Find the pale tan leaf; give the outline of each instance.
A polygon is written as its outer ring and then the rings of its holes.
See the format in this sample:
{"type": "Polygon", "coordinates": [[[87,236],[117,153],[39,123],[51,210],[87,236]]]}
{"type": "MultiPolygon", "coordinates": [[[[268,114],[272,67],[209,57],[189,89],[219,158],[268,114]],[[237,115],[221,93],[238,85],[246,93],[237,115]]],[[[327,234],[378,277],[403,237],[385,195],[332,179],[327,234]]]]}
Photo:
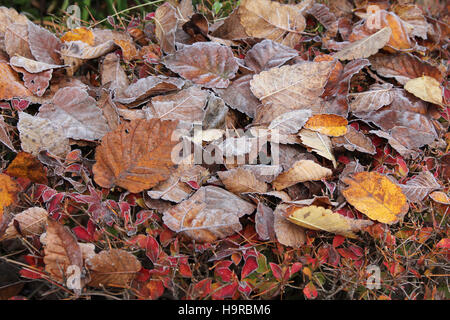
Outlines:
{"type": "Polygon", "coordinates": [[[274,226],[274,215],[273,210],[262,202],[258,202],[257,208],[255,216],[255,229],[258,235],[261,240],[275,240],[276,236],[274,226]]]}
{"type": "Polygon", "coordinates": [[[300,182],[311,181],[317,181],[332,175],[332,170],[325,168],[311,160],[300,160],[295,163],[290,169],[282,173],[273,181],[273,185],[276,190],[281,190],[296,184],[300,182]]]}
{"type": "Polygon", "coordinates": [[[364,113],[378,110],[382,107],[390,104],[393,100],[393,95],[395,94],[395,90],[392,90],[393,86],[393,85],[388,83],[380,85],[376,84],[371,87],[369,91],[367,91],[356,93],[349,93],[349,102],[350,111],[356,114],[360,113],[364,113]]]}
{"type": "Polygon", "coordinates": [[[4,39],[5,46],[5,50],[11,58],[15,55],[19,55],[30,59],[34,59],[34,56],[32,55],[28,41],[29,41],[28,36],[28,29],[27,24],[15,23],[10,25],[6,28],[5,35],[5,41],[4,39]]]}
{"type": "Polygon", "coordinates": [[[298,132],[307,122],[310,117],[311,117],[312,113],[309,109],[304,109],[302,110],[296,110],[289,112],[287,112],[279,116],[272,120],[267,129],[274,130],[278,130],[284,134],[294,134],[298,132]]]}
{"type": "Polygon", "coordinates": [[[242,168],[238,168],[226,171],[221,171],[217,173],[222,182],[227,190],[234,193],[251,192],[266,192],[268,188],[267,184],[261,181],[257,180],[256,176],[250,171],[242,168]]]}
{"type": "Polygon", "coordinates": [[[28,36],[30,49],[34,57],[38,61],[43,62],[49,64],[57,64],[57,65],[61,63],[60,52],[62,43],[55,35],[46,29],[39,26],[35,24],[28,20],[28,36]]]}
{"type": "Polygon", "coordinates": [[[101,68],[101,84],[104,86],[109,84],[109,90],[116,92],[116,95],[120,95],[121,92],[129,86],[129,81],[124,69],[123,69],[121,65],[119,56],[114,53],[111,53],[106,55],[102,63],[101,68]]]}
{"type": "Polygon", "coordinates": [[[276,208],[274,212],[274,228],[276,235],[277,239],[281,244],[295,248],[302,246],[306,241],[306,235],[305,230],[301,227],[297,225],[292,223],[285,218],[286,210],[289,205],[285,204],[279,204],[276,208]]]}
{"type": "Polygon", "coordinates": [[[14,222],[18,223],[21,235],[26,236],[34,236],[39,235],[44,232],[46,223],[48,216],[48,212],[44,209],[37,207],[33,207],[21,212],[14,216],[12,221],[8,225],[7,229],[5,231],[4,235],[0,238],[1,240],[12,239],[20,236],[15,227],[14,222]]]}
{"type": "Polygon", "coordinates": [[[288,215],[287,219],[293,223],[305,228],[315,230],[321,230],[341,235],[352,238],[358,238],[354,232],[361,230],[363,228],[373,224],[373,222],[368,220],[357,220],[349,218],[334,212],[332,210],[312,205],[310,206],[300,208],[295,206],[291,206],[287,208],[288,215]]]}
{"type": "Polygon", "coordinates": [[[6,28],[10,25],[14,23],[25,25],[27,24],[28,20],[28,18],[24,15],[20,14],[13,8],[7,8],[3,6],[1,7],[0,8],[0,34],[4,34],[6,32],[6,28]]]}
{"type": "Polygon", "coordinates": [[[166,53],[171,53],[175,52],[175,32],[177,28],[178,21],[176,13],[176,9],[169,3],[167,2],[157,8],[155,12],[154,23],[155,21],[155,35],[159,42],[161,49],[166,53]]]}
{"type": "Polygon", "coordinates": [[[298,134],[300,137],[303,144],[310,148],[315,152],[323,157],[332,161],[334,167],[336,167],[336,161],[333,152],[331,141],[329,137],[318,132],[316,132],[306,129],[302,129],[298,134]]]}
{"type": "Polygon", "coordinates": [[[406,82],[404,86],[405,90],[413,94],[419,98],[425,101],[440,105],[442,105],[443,101],[442,94],[442,89],[439,82],[435,78],[428,76],[423,76],[418,78],[412,79],[406,82]]]}
{"type": "Polygon", "coordinates": [[[86,266],[89,270],[91,279],[88,284],[89,286],[96,287],[117,287],[128,288],[138,272],[141,268],[141,264],[137,258],[132,254],[124,250],[118,249],[111,249],[109,250],[104,250],[87,260],[86,261],[86,266]]]}
{"type": "Polygon", "coordinates": [[[298,56],[298,51],[286,46],[268,39],[265,39],[252,47],[247,53],[244,59],[245,65],[256,73],[260,73],[262,71],[270,69],[274,67],[278,67],[295,57],[298,56]]]}
{"type": "Polygon", "coordinates": [[[391,36],[392,32],[391,28],[386,27],[371,35],[366,38],[353,42],[348,46],[344,48],[340,51],[333,55],[336,59],[343,60],[352,60],[362,58],[367,58],[375,54],[388,43],[391,36]]]}
{"type": "Polygon", "coordinates": [[[31,73],[40,73],[40,72],[52,69],[64,67],[63,65],[48,64],[44,62],[41,62],[30,59],[20,56],[16,55],[18,56],[11,57],[10,61],[10,65],[23,68],[27,71],[31,73]]]}
{"type": "Polygon", "coordinates": [[[218,239],[224,238],[241,230],[242,226],[239,221],[239,218],[254,211],[255,206],[243,200],[232,193],[220,188],[213,186],[203,186],[188,199],[182,202],[176,206],[164,212],[163,221],[170,229],[179,233],[182,232],[190,238],[200,242],[212,242],[218,239]]]}

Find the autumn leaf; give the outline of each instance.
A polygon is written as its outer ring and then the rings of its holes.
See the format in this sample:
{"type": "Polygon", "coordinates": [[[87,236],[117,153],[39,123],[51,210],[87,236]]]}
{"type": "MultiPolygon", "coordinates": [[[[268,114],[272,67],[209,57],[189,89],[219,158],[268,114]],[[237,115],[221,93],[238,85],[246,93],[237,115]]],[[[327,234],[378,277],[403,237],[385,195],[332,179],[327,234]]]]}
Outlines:
{"type": "Polygon", "coordinates": [[[17,200],[17,196],[20,191],[20,188],[14,180],[6,174],[0,173],[0,223],[6,208],[10,206],[15,204],[17,200]]]}
{"type": "Polygon", "coordinates": [[[88,44],[88,45],[93,46],[95,42],[95,37],[92,31],[93,30],[88,29],[84,27],[78,27],[80,28],[76,28],[72,29],[64,34],[60,39],[63,42],[77,41],[81,41],[88,44]]]}
{"type": "Polygon", "coordinates": [[[343,136],[339,137],[332,137],[332,143],[337,146],[342,146],[346,149],[350,151],[356,150],[360,152],[371,154],[376,154],[376,149],[372,142],[370,138],[365,135],[360,131],[356,130],[353,126],[348,126],[347,129],[348,129],[347,133],[343,136]]]}
{"type": "Polygon", "coordinates": [[[231,170],[225,171],[221,171],[217,173],[222,182],[227,190],[234,193],[251,192],[267,192],[268,186],[264,182],[257,180],[256,176],[250,171],[242,168],[237,168],[231,170]]]}
{"type": "Polygon", "coordinates": [[[287,215],[286,210],[289,206],[288,204],[279,204],[276,208],[274,212],[274,228],[276,235],[277,239],[281,244],[295,248],[298,248],[306,242],[306,234],[304,228],[300,227],[300,226],[290,222],[285,216],[287,215]]]}
{"type": "Polygon", "coordinates": [[[46,29],[39,26],[35,24],[28,20],[28,41],[30,48],[31,52],[36,60],[42,62],[49,64],[54,64],[59,65],[61,61],[60,53],[61,47],[61,41],[51,32],[46,29]]]}
{"type": "Polygon", "coordinates": [[[177,27],[178,21],[175,8],[171,4],[167,2],[160,6],[158,8],[155,12],[155,18],[154,16],[155,26],[155,35],[158,40],[162,50],[167,53],[175,53],[175,34],[177,27]]]}
{"type": "Polygon", "coordinates": [[[350,176],[342,177],[342,181],[349,186],[341,192],[349,203],[372,219],[383,223],[392,224],[397,222],[408,212],[409,208],[406,197],[403,193],[401,188],[386,177],[376,172],[360,172],[350,176]]]}
{"type": "Polygon", "coordinates": [[[114,130],[105,135],[102,139],[101,145],[97,147],[95,156],[96,162],[93,168],[95,182],[105,188],[110,188],[114,186],[118,186],[124,188],[133,193],[137,193],[151,188],[160,182],[169,178],[175,164],[172,162],[171,153],[177,141],[172,141],[172,134],[176,127],[177,122],[173,121],[163,121],[156,119],[149,120],[135,120],[128,123],[123,123],[114,130]]]}
{"type": "Polygon", "coordinates": [[[273,181],[273,185],[276,190],[281,190],[300,182],[311,181],[317,181],[332,175],[332,170],[323,167],[311,160],[299,160],[287,171],[282,173],[273,181]]]}
{"type": "Polygon", "coordinates": [[[347,125],[348,123],[346,119],[340,116],[331,114],[317,114],[319,115],[314,115],[310,118],[309,118],[304,127],[309,130],[316,131],[329,136],[336,136],[334,137],[345,135],[347,131],[347,125]]]}
{"type": "Polygon", "coordinates": [[[163,221],[170,229],[179,233],[181,232],[187,235],[188,237],[200,242],[211,242],[233,234],[241,230],[242,226],[239,221],[239,218],[245,215],[250,214],[254,211],[254,205],[243,200],[232,193],[220,188],[213,186],[204,186],[199,189],[188,199],[182,202],[176,206],[164,212],[163,221]]]}
{"type": "Polygon", "coordinates": [[[351,238],[358,238],[354,232],[372,224],[373,222],[366,220],[357,220],[349,218],[334,212],[332,210],[312,205],[300,208],[293,206],[287,207],[287,219],[291,222],[305,228],[315,230],[321,230],[342,235],[351,238]]]}
{"type": "Polygon", "coordinates": [[[254,45],[247,53],[244,59],[245,65],[256,73],[280,66],[298,55],[297,51],[289,47],[285,46],[281,44],[268,39],[266,39],[254,45]]]}
{"type": "Polygon", "coordinates": [[[32,95],[30,91],[23,85],[18,76],[16,72],[6,63],[0,61],[0,100],[8,100],[14,98],[22,97],[26,97],[32,95]]]}
{"type": "Polygon", "coordinates": [[[310,148],[315,152],[320,155],[332,161],[334,167],[336,167],[336,162],[335,158],[333,154],[333,150],[330,138],[329,137],[318,132],[316,132],[306,129],[302,129],[298,134],[303,144],[310,148]]]}
{"type": "Polygon", "coordinates": [[[406,82],[404,86],[405,90],[413,94],[422,100],[430,102],[435,104],[442,105],[443,101],[442,96],[442,89],[439,82],[435,79],[431,77],[427,76],[423,76],[418,78],[412,79],[406,82]]]}
{"type": "Polygon", "coordinates": [[[0,240],[4,240],[11,239],[21,236],[34,236],[42,234],[44,232],[48,216],[48,212],[46,210],[39,207],[32,207],[17,214],[13,217],[11,223],[10,221],[8,225],[3,236],[0,237],[0,240]],[[20,230],[20,234],[19,234],[17,230],[20,230]],[[17,229],[16,224],[19,224],[17,229]]]}
{"type": "Polygon", "coordinates": [[[46,170],[40,161],[30,154],[25,152],[19,152],[12,162],[9,165],[6,170],[7,174],[14,177],[26,178],[34,182],[42,184],[46,184],[48,183],[46,170]]]}
{"type": "Polygon", "coordinates": [[[91,278],[87,285],[94,287],[119,287],[126,288],[130,286],[131,282],[135,277],[137,273],[141,268],[141,264],[134,255],[124,250],[118,249],[111,249],[109,250],[104,250],[90,258],[86,260],[86,266],[89,270],[90,278],[91,278]]]}
{"type": "Polygon", "coordinates": [[[393,101],[395,90],[392,90],[393,87],[392,84],[387,83],[381,85],[375,84],[370,87],[370,90],[357,93],[350,93],[349,96],[350,100],[349,106],[351,111],[356,114],[361,113],[365,113],[369,112],[376,111],[384,106],[389,105],[393,101]]]}
{"type": "Polygon", "coordinates": [[[441,186],[436,180],[432,173],[429,171],[424,171],[419,174],[415,176],[404,184],[398,184],[401,188],[403,193],[407,197],[409,201],[417,203],[422,201],[429,193],[437,189],[441,189],[441,186]]]}
{"type": "Polygon", "coordinates": [[[279,116],[272,120],[267,129],[274,130],[279,130],[280,133],[288,134],[292,134],[296,133],[307,123],[311,116],[311,111],[307,109],[302,110],[296,110],[289,112],[287,112],[279,116]]]}
{"type": "Polygon", "coordinates": [[[172,55],[166,56],[163,60],[164,65],[171,70],[179,74],[184,78],[192,81],[197,84],[210,88],[227,88],[231,80],[235,75],[238,69],[238,65],[230,48],[216,43],[208,42],[200,42],[192,45],[183,47],[183,49],[177,51],[172,55]]]}

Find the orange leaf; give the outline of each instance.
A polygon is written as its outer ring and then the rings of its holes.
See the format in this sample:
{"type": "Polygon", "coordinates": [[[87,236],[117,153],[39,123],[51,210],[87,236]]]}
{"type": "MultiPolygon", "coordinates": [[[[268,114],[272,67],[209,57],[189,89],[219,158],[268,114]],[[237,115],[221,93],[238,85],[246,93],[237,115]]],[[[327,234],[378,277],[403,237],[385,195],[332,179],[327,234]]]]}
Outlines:
{"type": "Polygon", "coordinates": [[[42,184],[47,184],[48,182],[46,172],[41,162],[31,154],[24,152],[19,152],[14,160],[11,162],[6,171],[8,175],[19,178],[26,178],[34,182],[42,184]]]}
{"type": "Polygon", "coordinates": [[[93,46],[95,41],[93,32],[90,30],[83,27],[73,29],[64,34],[60,39],[62,42],[77,41],[81,41],[88,44],[89,45],[93,46]]]}
{"type": "Polygon", "coordinates": [[[5,208],[15,203],[17,199],[17,194],[20,190],[19,186],[17,184],[12,178],[5,174],[0,173],[0,222],[1,222],[3,214],[5,208]]]}
{"type": "Polygon", "coordinates": [[[17,97],[25,97],[33,95],[22,83],[19,78],[16,72],[6,63],[0,61],[0,100],[8,100],[17,97]]]}
{"type": "Polygon", "coordinates": [[[319,114],[311,117],[307,122],[304,127],[311,130],[316,131],[329,136],[341,136],[347,133],[347,125],[348,123],[346,119],[340,116],[332,114],[319,114]]]}

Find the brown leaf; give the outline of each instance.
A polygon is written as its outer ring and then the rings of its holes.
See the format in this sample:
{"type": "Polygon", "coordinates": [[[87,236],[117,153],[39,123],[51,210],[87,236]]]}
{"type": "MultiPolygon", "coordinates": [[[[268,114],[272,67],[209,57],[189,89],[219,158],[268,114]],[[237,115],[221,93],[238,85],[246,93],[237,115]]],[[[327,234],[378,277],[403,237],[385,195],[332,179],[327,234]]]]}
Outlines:
{"type": "Polygon", "coordinates": [[[266,0],[242,0],[238,9],[241,23],[248,35],[259,38],[266,38],[275,41],[293,48],[300,40],[302,36],[301,33],[305,30],[306,23],[301,11],[293,5],[285,5],[274,1],[266,0]]]}
{"type": "Polygon", "coordinates": [[[155,35],[159,42],[161,49],[166,53],[175,53],[175,32],[177,28],[178,21],[176,13],[176,9],[169,3],[167,2],[160,6],[155,12],[154,22],[155,20],[155,35]]]}
{"type": "Polygon", "coordinates": [[[24,152],[19,152],[12,162],[9,165],[6,170],[6,173],[11,176],[16,177],[26,178],[34,182],[41,184],[46,184],[48,183],[46,170],[40,161],[32,155],[28,153],[24,152]]]}
{"type": "Polygon", "coordinates": [[[116,95],[120,95],[129,85],[129,81],[124,69],[123,69],[121,65],[119,56],[114,53],[111,53],[106,55],[102,63],[101,68],[101,84],[104,86],[109,84],[109,90],[114,91],[116,95]]]}
{"type": "Polygon", "coordinates": [[[332,170],[323,167],[311,160],[300,160],[295,163],[290,169],[285,172],[281,173],[273,182],[273,187],[277,190],[281,190],[296,184],[300,182],[311,181],[317,181],[332,175],[332,170]]]}
{"type": "Polygon", "coordinates": [[[338,137],[333,137],[332,142],[337,146],[343,146],[346,150],[352,151],[356,150],[360,152],[371,154],[376,154],[376,149],[372,142],[373,141],[362,133],[362,132],[355,129],[351,126],[348,126],[348,132],[344,136],[338,137]]]}
{"type": "Polygon", "coordinates": [[[131,103],[135,101],[142,100],[148,97],[153,95],[165,93],[179,89],[183,86],[185,82],[181,79],[162,76],[147,76],[149,77],[142,78],[135,82],[130,85],[116,96],[114,100],[117,102],[127,104],[131,103]]]}
{"type": "Polygon", "coordinates": [[[268,188],[267,184],[261,181],[257,180],[256,176],[250,171],[242,168],[238,168],[226,171],[221,171],[217,173],[222,182],[227,190],[236,194],[246,192],[266,192],[268,188]]]}
{"type": "Polygon", "coordinates": [[[60,54],[59,53],[61,49],[61,42],[54,34],[47,30],[29,21],[28,24],[28,40],[31,52],[36,60],[49,64],[61,64],[60,54]]]}
{"type": "Polygon", "coordinates": [[[122,56],[124,61],[127,62],[138,59],[139,57],[138,50],[135,45],[133,41],[131,39],[129,40],[116,39],[115,41],[114,39],[114,43],[121,48],[122,56]]]}
{"type": "Polygon", "coordinates": [[[141,264],[137,258],[132,254],[124,250],[118,249],[111,249],[109,250],[104,250],[90,258],[86,260],[86,265],[90,273],[91,279],[88,284],[89,286],[102,288],[103,287],[117,287],[126,288],[130,287],[131,282],[135,277],[137,273],[141,268],[141,264]]]}
{"type": "Polygon", "coordinates": [[[53,69],[48,70],[37,73],[30,73],[23,68],[15,67],[11,67],[17,72],[23,73],[23,79],[25,87],[31,91],[34,95],[39,97],[43,96],[50,83],[52,77],[53,69]]]}
{"type": "Polygon", "coordinates": [[[213,186],[203,186],[193,196],[174,207],[164,212],[163,221],[171,230],[178,232],[182,232],[190,238],[200,242],[212,242],[218,239],[224,238],[241,230],[242,226],[239,221],[239,218],[254,211],[254,206],[231,193],[223,189],[213,186]]]}
{"type": "Polygon", "coordinates": [[[260,73],[262,71],[267,70],[274,67],[278,67],[295,57],[298,56],[298,51],[286,46],[268,39],[265,39],[252,47],[247,53],[244,59],[245,65],[256,73],[260,73]]]}
{"type": "Polygon", "coordinates": [[[200,42],[192,45],[183,47],[183,49],[179,50],[172,55],[165,57],[163,60],[164,65],[171,70],[179,74],[184,78],[192,81],[197,84],[210,88],[227,88],[231,80],[235,75],[238,69],[238,65],[231,49],[216,43],[208,42],[200,42]]]}
{"type": "Polygon", "coordinates": [[[7,146],[9,149],[15,152],[17,152],[14,147],[10,138],[10,136],[8,130],[8,126],[4,121],[3,115],[2,117],[0,114],[0,142],[7,146]]]}
{"type": "Polygon", "coordinates": [[[338,20],[334,14],[326,5],[319,3],[314,3],[311,8],[307,9],[307,13],[313,15],[327,30],[327,34],[332,37],[336,36],[338,29],[338,20]]]}
{"type": "Polygon", "coordinates": [[[1,8],[0,6],[0,34],[5,34],[6,30],[8,26],[14,23],[26,25],[28,21],[28,19],[25,15],[21,14],[20,14],[13,8],[7,8],[2,6],[1,8]]]}
{"type": "Polygon", "coordinates": [[[19,55],[31,59],[35,59],[31,52],[29,44],[28,33],[28,28],[27,24],[15,23],[10,25],[6,28],[5,35],[5,50],[11,58],[12,56],[19,55]]]}
{"type": "Polygon", "coordinates": [[[137,193],[150,188],[169,177],[175,165],[172,161],[171,156],[171,152],[178,141],[172,141],[172,134],[177,125],[176,121],[162,121],[158,119],[153,119],[149,120],[135,120],[128,123],[124,123],[117,127],[115,131],[110,132],[103,137],[101,145],[97,147],[95,156],[96,162],[93,168],[95,182],[105,188],[110,188],[116,185],[120,187],[124,188],[133,193],[137,193]]]}
{"type": "Polygon", "coordinates": [[[434,66],[427,62],[409,53],[398,53],[396,54],[377,54],[369,59],[374,70],[381,76],[391,78],[395,78],[400,84],[404,85],[408,80],[420,77],[426,75],[435,78],[438,82],[442,82],[443,79],[443,75],[439,68],[434,66]]]}
{"type": "Polygon", "coordinates": [[[0,61],[0,100],[9,100],[16,97],[27,97],[33,94],[23,85],[18,76],[16,72],[6,63],[0,61]]]}
{"type": "Polygon", "coordinates": [[[77,270],[81,271],[83,267],[83,259],[82,252],[74,234],[69,229],[58,222],[49,218],[47,221],[47,226],[45,239],[44,256],[45,271],[56,281],[61,282],[72,274],[68,272],[76,270],[70,270],[69,266],[74,266],[80,268],[77,270]]]}
{"type": "Polygon", "coordinates": [[[307,123],[311,116],[311,111],[307,109],[301,110],[296,110],[289,112],[287,112],[277,117],[272,121],[268,127],[268,129],[273,130],[279,130],[280,133],[285,134],[295,134],[307,123]]]}
{"type": "Polygon", "coordinates": [[[441,186],[436,180],[432,173],[428,171],[423,171],[415,176],[404,184],[398,184],[401,188],[403,193],[405,194],[409,201],[416,203],[420,202],[431,192],[437,189],[441,189],[441,186]]]}
{"type": "Polygon", "coordinates": [[[309,109],[315,112],[320,109],[321,101],[320,96],[323,92],[328,77],[333,67],[334,63],[330,62],[310,62],[306,61],[301,63],[289,66],[283,66],[264,71],[254,76],[250,83],[251,90],[256,97],[265,105],[258,109],[255,120],[259,123],[269,123],[278,116],[286,112],[301,109],[309,109]]]}
{"type": "Polygon", "coordinates": [[[48,119],[57,122],[62,129],[67,138],[82,140],[94,140],[101,139],[109,130],[106,120],[103,116],[101,110],[97,105],[95,99],[89,96],[87,92],[79,87],[67,87],[58,90],[52,100],[51,104],[42,105],[39,110],[39,117],[48,119]]]}
{"type": "Polygon", "coordinates": [[[390,105],[393,100],[393,96],[396,92],[392,90],[393,86],[394,85],[387,83],[383,84],[375,84],[371,86],[369,91],[367,91],[356,93],[349,93],[350,104],[349,102],[350,110],[355,114],[368,112],[375,111],[386,105],[390,105]]]}
{"type": "Polygon", "coordinates": [[[292,223],[286,219],[286,210],[289,205],[285,204],[279,204],[276,208],[274,212],[274,228],[276,235],[277,239],[281,244],[295,248],[302,246],[306,241],[306,235],[305,230],[301,227],[297,225],[292,223]]]}
{"type": "Polygon", "coordinates": [[[10,65],[15,67],[19,67],[23,68],[30,73],[40,73],[40,72],[52,69],[63,67],[62,65],[49,64],[44,62],[37,61],[20,56],[15,56],[10,58],[10,65]]]}
{"type": "Polygon", "coordinates": [[[331,114],[317,114],[308,119],[308,120],[304,127],[309,130],[316,131],[329,136],[335,136],[333,137],[341,136],[347,133],[347,126],[348,122],[347,122],[346,118],[337,115],[331,114]]]}
{"type": "Polygon", "coordinates": [[[406,28],[408,33],[411,38],[415,36],[420,37],[426,40],[428,31],[431,30],[430,26],[425,18],[421,9],[415,4],[406,4],[397,3],[390,9],[399,16],[402,21],[406,24],[406,28]]]}
{"type": "Polygon", "coordinates": [[[255,229],[258,235],[261,240],[275,240],[276,236],[274,226],[274,215],[273,210],[262,202],[258,202],[257,208],[255,216],[255,229]]]}
{"type": "Polygon", "coordinates": [[[44,209],[37,207],[33,207],[21,212],[14,216],[12,221],[8,225],[8,226],[0,240],[12,239],[21,236],[34,236],[42,234],[44,232],[46,223],[48,216],[48,212],[44,209]],[[18,233],[15,224],[18,223],[21,234],[18,233]]]}

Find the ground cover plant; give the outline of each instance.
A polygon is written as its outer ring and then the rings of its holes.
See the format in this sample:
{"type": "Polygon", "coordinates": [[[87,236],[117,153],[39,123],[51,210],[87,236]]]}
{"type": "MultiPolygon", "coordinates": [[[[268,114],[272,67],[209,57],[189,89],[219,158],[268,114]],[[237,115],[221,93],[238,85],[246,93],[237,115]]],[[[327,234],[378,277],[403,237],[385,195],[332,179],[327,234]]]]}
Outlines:
{"type": "Polygon", "coordinates": [[[39,13],[25,10],[27,4],[0,7],[0,299],[339,299],[378,300],[395,299],[449,299],[449,239],[448,230],[450,159],[448,64],[449,3],[437,0],[369,1],[365,0],[295,1],[248,0],[234,1],[181,1],[141,2],[105,1],[105,12],[85,1],[71,8],[67,0],[59,13],[50,7],[39,13]]]}

